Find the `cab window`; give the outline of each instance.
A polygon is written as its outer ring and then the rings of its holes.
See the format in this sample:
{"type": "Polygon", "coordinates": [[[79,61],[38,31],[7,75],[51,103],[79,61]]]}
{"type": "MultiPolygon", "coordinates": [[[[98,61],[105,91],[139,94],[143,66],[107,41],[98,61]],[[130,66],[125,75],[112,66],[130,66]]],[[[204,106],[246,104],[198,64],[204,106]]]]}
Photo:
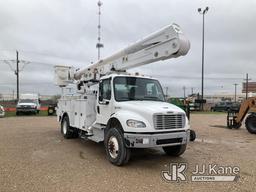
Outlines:
{"type": "Polygon", "coordinates": [[[99,89],[99,101],[103,101],[103,99],[108,100],[112,99],[111,98],[111,79],[109,78],[110,79],[105,79],[100,82],[99,89]]]}

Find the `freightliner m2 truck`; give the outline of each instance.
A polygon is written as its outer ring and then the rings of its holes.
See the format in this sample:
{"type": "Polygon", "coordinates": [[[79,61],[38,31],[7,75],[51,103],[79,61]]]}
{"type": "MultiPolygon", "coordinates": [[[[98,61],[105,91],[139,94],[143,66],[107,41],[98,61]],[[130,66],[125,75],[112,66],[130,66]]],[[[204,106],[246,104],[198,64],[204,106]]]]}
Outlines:
{"type": "Polygon", "coordinates": [[[55,66],[55,81],[58,86],[62,88],[62,96],[57,105],[57,118],[61,125],[61,132],[66,139],[79,137],[97,142],[104,142],[105,151],[108,159],[112,164],[120,166],[128,162],[130,157],[132,148],[147,148],[162,147],[166,154],[172,156],[179,156],[185,152],[188,141],[189,143],[190,129],[188,120],[184,111],[177,107],[166,102],[161,85],[157,79],[136,74],[130,74],[126,70],[133,68],[164,60],[186,55],[190,48],[189,40],[186,38],[178,25],[174,24],[167,26],[120,51],[106,58],[89,65],[83,69],[76,70],[71,66],[55,66]],[[75,86],[75,91],[72,93],[64,90],[70,90],[71,85],[75,86]]]}

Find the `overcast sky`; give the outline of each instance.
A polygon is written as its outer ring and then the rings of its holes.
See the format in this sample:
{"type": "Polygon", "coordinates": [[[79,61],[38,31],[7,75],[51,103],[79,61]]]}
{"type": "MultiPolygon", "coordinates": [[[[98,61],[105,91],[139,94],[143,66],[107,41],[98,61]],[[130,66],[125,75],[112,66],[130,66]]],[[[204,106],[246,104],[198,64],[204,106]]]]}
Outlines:
{"type": "MultiPolygon", "coordinates": [[[[178,96],[183,96],[182,86],[187,87],[187,93],[191,93],[191,87],[196,92],[201,91],[201,58],[202,16],[196,11],[200,7],[204,8],[208,5],[210,9],[205,18],[205,94],[234,93],[234,83],[239,83],[238,89],[241,93],[241,84],[247,72],[252,79],[256,82],[256,40],[255,36],[256,32],[255,20],[256,16],[256,0],[227,0],[223,1],[217,0],[150,0],[102,0],[102,38],[104,45],[102,51],[102,58],[110,55],[120,49],[166,25],[173,23],[179,24],[191,43],[191,49],[186,56],[137,68],[132,70],[158,78],[164,87],[168,87],[169,95],[178,96]]],[[[20,75],[21,92],[38,92],[42,94],[54,94],[59,92],[59,88],[54,86],[53,75],[53,65],[58,64],[74,65],[81,68],[96,60],[97,52],[95,46],[97,42],[97,0],[0,0],[0,60],[11,60],[15,59],[15,49],[20,51],[20,60],[33,61],[24,67],[20,75]]],[[[12,69],[16,66],[10,63],[11,67],[4,62],[0,61],[0,93],[10,93],[16,89],[16,78],[12,69]]]]}

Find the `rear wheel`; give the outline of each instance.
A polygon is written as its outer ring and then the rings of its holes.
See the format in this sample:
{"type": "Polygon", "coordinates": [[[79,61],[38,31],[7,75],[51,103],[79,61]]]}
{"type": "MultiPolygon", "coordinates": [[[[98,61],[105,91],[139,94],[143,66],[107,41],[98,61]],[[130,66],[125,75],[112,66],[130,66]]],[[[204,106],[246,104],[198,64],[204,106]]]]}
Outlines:
{"type": "Polygon", "coordinates": [[[63,137],[67,139],[72,138],[73,134],[73,131],[71,129],[68,116],[67,115],[65,116],[64,117],[61,123],[61,132],[63,136],[63,137]]]}
{"type": "Polygon", "coordinates": [[[107,131],[104,144],[105,144],[105,149],[107,156],[108,160],[113,164],[119,166],[126,164],[129,161],[131,152],[130,149],[125,146],[125,144],[122,132],[117,128],[111,128],[108,130],[107,131]]]}
{"type": "Polygon", "coordinates": [[[256,115],[250,115],[246,118],[245,125],[246,127],[249,132],[253,134],[256,134],[256,115]]]}
{"type": "Polygon", "coordinates": [[[175,156],[177,157],[181,155],[185,152],[186,148],[187,145],[186,144],[174,146],[163,147],[164,152],[168,155],[171,156],[175,156]]]}

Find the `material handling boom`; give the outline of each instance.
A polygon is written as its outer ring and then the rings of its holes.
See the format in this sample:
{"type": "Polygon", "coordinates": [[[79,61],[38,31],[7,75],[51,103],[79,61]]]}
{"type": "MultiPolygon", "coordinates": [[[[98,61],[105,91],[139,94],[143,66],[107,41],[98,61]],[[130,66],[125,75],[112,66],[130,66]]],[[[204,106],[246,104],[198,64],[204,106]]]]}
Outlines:
{"type": "Polygon", "coordinates": [[[66,86],[70,81],[74,80],[89,81],[93,79],[98,79],[102,76],[112,71],[125,71],[132,68],[148,64],[159,61],[186,55],[190,48],[190,42],[184,35],[180,28],[177,24],[173,24],[165,27],[155,32],[114,54],[104,59],[100,60],[95,63],[88,66],[78,71],[74,72],[74,69],[71,67],[55,66],[56,70],[61,70],[61,68],[68,69],[65,80],[57,85],[66,86]]]}

